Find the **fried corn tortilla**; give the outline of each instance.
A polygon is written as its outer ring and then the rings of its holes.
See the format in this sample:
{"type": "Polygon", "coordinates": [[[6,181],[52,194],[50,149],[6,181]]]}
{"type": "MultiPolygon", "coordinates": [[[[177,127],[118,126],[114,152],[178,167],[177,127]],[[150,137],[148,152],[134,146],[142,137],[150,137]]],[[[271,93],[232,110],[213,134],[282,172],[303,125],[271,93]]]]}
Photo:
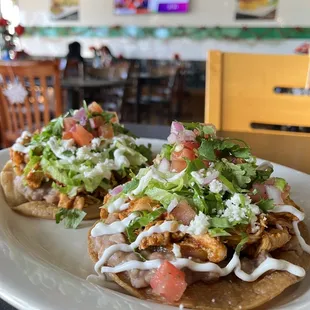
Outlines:
{"type": "MultiPolygon", "coordinates": [[[[177,306],[181,304],[186,308],[195,309],[211,310],[220,309],[252,309],[264,304],[282,293],[285,289],[303,279],[299,278],[287,272],[279,271],[275,271],[266,273],[257,280],[253,282],[245,282],[233,275],[221,278],[213,283],[198,282],[191,285],[187,288],[181,300],[171,305],[177,306]]],[[[163,303],[168,303],[162,298],[151,293],[151,288],[137,289],[132,286],[124,273],[109,274],[114,281],[132,295],[138,298],[163,303]]],[[[305,252],[300,255],[295,251],[292,250],[288,251],[278,251],[273,253],[273,258],[282,259],[299,266],[303,268],[307,271],[310,267],[310,255],[305,252]]],[[[98,254],[94,250],[93,238],[90,235],[91,230],[96,224],[89,230],[88,241],[88,253],[95,264],[98,260],[98,254]]],[[[310,238],[308,230],[305,224],[302,221],[299,226],[302,235],[306,242],[310,243],[310,238]]]]}
{"type": "MultiPolygon", "coordinates": [[[[0,180],[3,191],[7,204],[15,211],[23,215],[27,216],[54,220],[56,213],[61,209],[56,206],[52,204],[48,203],[44,201],[29,201],[21,194],[17,191],[14,185],[14,180],[16,176],[10,159],[5,165],[0,175],[0,180]]],[[[99,218],[98,209],[102,202],[96,203],[92,201],[86,202],[85,207],[83,209],[87,214],[84,219],[86,220],[99,218]]]]}

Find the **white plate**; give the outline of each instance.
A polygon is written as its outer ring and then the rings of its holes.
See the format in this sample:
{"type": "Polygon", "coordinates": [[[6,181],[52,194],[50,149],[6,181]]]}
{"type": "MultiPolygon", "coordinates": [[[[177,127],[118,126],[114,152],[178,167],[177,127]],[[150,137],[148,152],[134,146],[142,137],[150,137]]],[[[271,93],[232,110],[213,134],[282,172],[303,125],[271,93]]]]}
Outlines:
{"type": "MultiPolygon", "coordinates": [[[[11,211],[4,201],[2,192],[0,195],[0,297],[20,309],[96,309],[119,310],[131,309],[140,310],[150,309],[155,310],[176,309],[168,306],[164,306],[140,300],[122,293],[117,292],[110,289],[97,286],[85,280],[89,274],[94,274],[93,265],[88,257],[87,248],[87,232],[93,222],[85,222],[78,230],[65,230],[61,224],[57,225],[52,221],[24,217],[11,211]]],[[[272,309],[310,309],[310,273],[302,282],[289,289],[269,305],[272,309]]],[[[310,176],[279,165],[275,165],[275,174],[288,180],[292,188],[292,198],[309,213],[308,208],[310,176]]],[[[142,139],[139,141],[144,144],[152,143],[154,152],[158,152],[163,142],[162,140],[142,139]]],[[[8,159],[8,150],[0,151],[0,169],[8,159]]],[[[114,288],[114,284],[106,284],[106,286],[114,288]]],[[[307,217],[307,224],[309,224],[309,217],[307,217]]]]}

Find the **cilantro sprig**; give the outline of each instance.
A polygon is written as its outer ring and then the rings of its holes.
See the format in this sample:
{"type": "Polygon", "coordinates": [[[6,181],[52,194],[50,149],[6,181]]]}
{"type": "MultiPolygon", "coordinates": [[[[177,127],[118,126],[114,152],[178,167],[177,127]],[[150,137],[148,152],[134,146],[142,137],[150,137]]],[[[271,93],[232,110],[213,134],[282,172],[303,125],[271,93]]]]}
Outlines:
{"type": "Polygon", "coordinates": [[[199,148],[198,153],[203,159],[211,161],[215,161],[219,158],[226,157],[230,155],[238,158],[247,159],[251,158],[251,152],[249,147],[243,142],[244,146],[239,146],[241,145],[233,141],[236,140],[228,139],[214,139],[203,139],[199,148]]]}

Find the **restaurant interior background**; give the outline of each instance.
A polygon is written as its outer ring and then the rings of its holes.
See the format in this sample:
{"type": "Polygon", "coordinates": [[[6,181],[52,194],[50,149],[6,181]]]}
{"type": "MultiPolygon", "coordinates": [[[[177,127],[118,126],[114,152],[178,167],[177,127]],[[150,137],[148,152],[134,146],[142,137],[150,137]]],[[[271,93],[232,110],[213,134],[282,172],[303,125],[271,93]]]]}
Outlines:
{"type": "MultiPolygon", "coordinates": [[[[141,122],[159,124],[168,124],[173,119],[203,121],[204,115],[206,70],[207,52],[214,49],[223,51],[271,54],[295,54],[297,49],[305,43],[310,34],[309,21],[310,3],[306,0],[234,0],[216,1],[212,0],[168,1],[174,10],[182,3],[188,2],[187,12],[136,14],[117,14],[116,3],[127,1],[100,0],[1,0],[1,10],[3,18],[10,21],[12,28],[21,24],[24,28],[15,35],[10,58],[23,59],[64,59],[68,53],[68,45],[75,41],[81,43],[81,54],[84,59],[83,70],[77,70],[80,77],[86,80],[91,78],[112,80],[119,77],[131,82],[110,88],[95,83],[91,89],[90,80],[88,86],[75,84],[75,89],[62,85],[67,91],[64,109],[79,105],[82,96],[88,101],[97,100],[107,108],[117,110],[122,116],[124,122],[141,122]],[[119,71],[105,68],[118,62],[127,62],[131,64],[119,71]],[[140,103],[139,115],[133,110],[138,99],[140,103]],[[113,55],[106,55],[102,50],[103,45],[108,48],[113,55]],[[176,77],[176,68],[182,68],[178,71],[179,77],[176,77]],[[147,75],[143,77],[137,76],[142,73],[147,75]],[[148,78],[153,75],[153,79],[148,78]]],[[[7,52],[2,43],[2,58],[5,59],[7,52]]],[[[62,70],[67,64],[61,61],[62,70]]]]}

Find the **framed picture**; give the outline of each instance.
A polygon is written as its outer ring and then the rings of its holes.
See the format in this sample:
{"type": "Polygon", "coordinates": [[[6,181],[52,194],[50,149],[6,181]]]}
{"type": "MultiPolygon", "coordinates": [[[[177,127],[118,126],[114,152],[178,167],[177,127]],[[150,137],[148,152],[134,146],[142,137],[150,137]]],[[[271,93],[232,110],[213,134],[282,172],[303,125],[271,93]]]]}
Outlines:
{"type": "Polygon", "coordinates": [[[79,0],[50,0],[50,13],[51,19],[55,21],[66,20],[78,20],[79,18],[79,0]]]}

